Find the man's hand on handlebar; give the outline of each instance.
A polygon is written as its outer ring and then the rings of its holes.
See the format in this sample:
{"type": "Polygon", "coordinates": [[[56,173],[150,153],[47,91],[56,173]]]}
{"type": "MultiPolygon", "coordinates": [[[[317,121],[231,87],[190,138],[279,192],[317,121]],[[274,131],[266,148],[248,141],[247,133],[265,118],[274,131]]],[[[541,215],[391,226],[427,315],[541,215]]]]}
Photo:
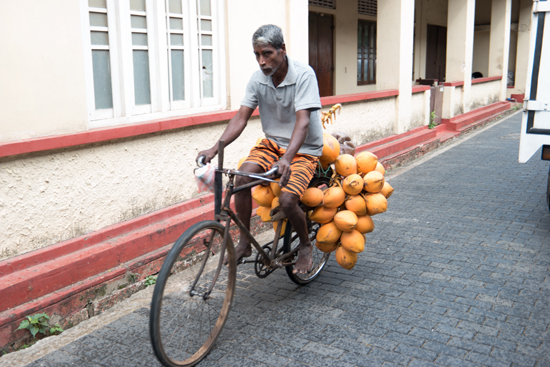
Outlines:
{"type": "Polygon", "coordinates": [[[289,180],[291,172],[290,163],[286,158],[282,157],[279,161],[274,164],[273,167],[278,167],[278,174],[280,175],[279,186],[282,187],[286,186],[289,180]]]}
{"type": "Polygon", "coordinates": [[[217,154],[217,148],[215,147],[210,148],[210,149],[199,152],[196,158],[197,165],[206,164],[210,162],[217,154]],[[199,157],[204,156],[204,159],[201,161],[199,161],[199,157]]]}

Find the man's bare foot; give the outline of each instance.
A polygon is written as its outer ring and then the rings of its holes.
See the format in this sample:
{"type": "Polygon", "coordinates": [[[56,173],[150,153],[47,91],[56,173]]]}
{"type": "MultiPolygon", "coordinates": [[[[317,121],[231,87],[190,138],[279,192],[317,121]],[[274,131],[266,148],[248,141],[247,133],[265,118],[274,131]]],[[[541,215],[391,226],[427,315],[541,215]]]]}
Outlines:
{"type": "MultiPolygon", "coordinates": [[[[235,249],[235,258],[237,262],[242,258],[244,258],[248,257],[252,255],[252,251],[251,246],[249,243],[239,243],[235,249]]],[[[228,265],[228,258],[227,255],[224,261],[224,265],[228,265]]]]}
{"type": "Polygon", "coordinates": [[[295,274],[305,274],[309,272],[312,266],[312,247],[311,243],[307,245],[300,244],[300,246],[298,254],[298,258],[294,267],[293,272],[295,274]]]}

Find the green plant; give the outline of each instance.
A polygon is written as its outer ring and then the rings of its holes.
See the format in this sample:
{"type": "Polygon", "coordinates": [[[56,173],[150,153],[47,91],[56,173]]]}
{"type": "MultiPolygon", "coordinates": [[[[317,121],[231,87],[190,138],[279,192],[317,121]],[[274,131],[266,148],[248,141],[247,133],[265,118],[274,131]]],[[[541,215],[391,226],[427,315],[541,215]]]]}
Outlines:
{"type": "Polygon", "coordinates": [[[435,123],[435,119],[438,117],[435,113],[435,111],[432,111],[430,114],[430,121],[428,127],[430,129],[432,129],[436,127],[438,125],[435,123]]]}
{"type": "Polygon", "coordinates": [[[128,276],[128,278],[131,283],[135,283],[139,275],[140,274],[135,273],[131,273],[131,271],[128,276]]]}
{"type": "Polygon", "coordinates": [[[143,283],[147,286],[150,286],[156,284],[156,276],[155,276],[150,275],[145,278],[145,283],[143,283]]]}
{"type": "Polygon", "coordinates": [[[22,321],[17,330],[24,329],[28,329],[31,333],[34,339],[37,333],[47,334],[48,329],[50,334],[60,333],[64,330],[57,324],[53,325],[55,326],[50,327],[48,323],[49,317],[46,313],[42,313],[28,316],[22,321]]]}
{"type": "Polygon", "coordinates": [[[513,107],[511,108],[515,111],[516,111],[522,108],[523,106],[521,104],[517,104],[513,107]]]}

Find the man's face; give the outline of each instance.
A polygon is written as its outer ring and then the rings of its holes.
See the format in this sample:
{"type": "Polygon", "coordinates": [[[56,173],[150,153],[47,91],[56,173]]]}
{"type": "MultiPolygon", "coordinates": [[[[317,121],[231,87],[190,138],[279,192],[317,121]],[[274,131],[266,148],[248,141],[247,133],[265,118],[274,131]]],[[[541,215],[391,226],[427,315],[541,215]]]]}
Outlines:
{"type": "Polygon", "coordinates": [[[254,52],[257,61],[263,73],[267,76],[272,76],[279,68],[282,65],[286,52],[284,43],[279,51],[278,51],[272,46],[268,44],[263,44],[259,45],[254,45],[254,52]]]}

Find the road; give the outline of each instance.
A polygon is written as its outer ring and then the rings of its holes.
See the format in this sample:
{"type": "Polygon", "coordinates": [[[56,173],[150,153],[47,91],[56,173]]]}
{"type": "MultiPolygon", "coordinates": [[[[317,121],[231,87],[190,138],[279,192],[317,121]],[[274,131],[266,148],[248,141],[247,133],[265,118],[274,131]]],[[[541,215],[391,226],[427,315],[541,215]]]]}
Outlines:
{"type": "MultiPolygon", "coordinates": [[[[251,267],[239,267],[238,288],[230,318],[215,348],[200,366],[550,366],[549,306],[550,216],[545,199],[548,164],[535,156],[526,164],[517,164],[521,113],[517,114],[482,131],[427,156],[405,169],[398,169],[389,178],[396,192],[389,200],[389,211],[374,217],[375,231],[367,236],[367,246],[352,272],[344,270],[332,258],[319,279],[304,288],[294,285],[281,270],[264,279],[256,279],[251,267]]],[[[148,307],[142,307],[32,362],[27,366],[157,366],[148,337],[148,307]]],[[[32,356],[32,348],[25,352],[32,356]]]]}

